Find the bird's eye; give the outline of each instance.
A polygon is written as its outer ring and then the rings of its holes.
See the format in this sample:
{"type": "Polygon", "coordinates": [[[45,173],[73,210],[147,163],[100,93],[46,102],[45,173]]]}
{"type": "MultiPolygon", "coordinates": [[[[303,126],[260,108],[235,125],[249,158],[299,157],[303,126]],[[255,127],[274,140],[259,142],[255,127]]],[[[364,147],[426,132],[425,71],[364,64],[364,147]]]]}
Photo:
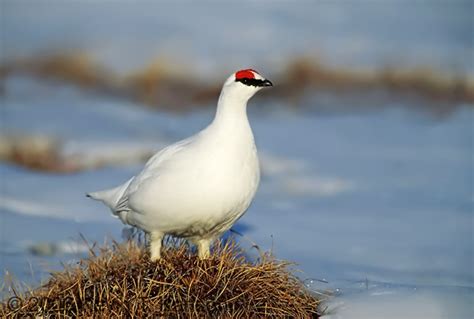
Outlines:
{"type": "Polygon", "coordinates": [[[240,82],[245,85],[250,86],[250,85],[254,85],[253,82],[254,80],[255,82],[255,79],[247,78],[239,78],[241,79],[236,79],[236,81],[240,82]]]}

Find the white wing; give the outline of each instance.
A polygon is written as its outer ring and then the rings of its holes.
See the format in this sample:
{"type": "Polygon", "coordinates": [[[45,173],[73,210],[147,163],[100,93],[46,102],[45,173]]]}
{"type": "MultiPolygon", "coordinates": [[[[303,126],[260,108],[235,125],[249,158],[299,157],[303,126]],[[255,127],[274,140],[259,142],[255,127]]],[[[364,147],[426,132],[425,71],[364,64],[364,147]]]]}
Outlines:
{"type": "Polygon", "coordinates": [[[140,173],[129,181],[127,187],[118,199],[113,209],[113,213],[120,216],[122,212],[129,212],[130,208],[128,204],[129,197],[140,188],[144,181],[150,178],[155,177],[159,174],[160,168],[163,164],[165,162],[173,158],[174,155],[178,153],[193,141],[196,137],[194,136],[187,139],[180,141],[165,148],[160,151],[149,159],[144,168],[140,173]]]}

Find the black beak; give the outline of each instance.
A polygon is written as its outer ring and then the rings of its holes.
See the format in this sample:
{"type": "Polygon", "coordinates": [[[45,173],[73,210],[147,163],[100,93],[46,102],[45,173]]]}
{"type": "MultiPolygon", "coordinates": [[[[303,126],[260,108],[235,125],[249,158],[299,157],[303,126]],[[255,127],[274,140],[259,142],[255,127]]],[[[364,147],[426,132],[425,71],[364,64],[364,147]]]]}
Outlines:
{"type": "Polygon", "coordinates": [[[270,80],[264,79],[266,80],[262,81],[260,86],[265,87],[269,87],[273,86],[272,82],[270,80]]]}

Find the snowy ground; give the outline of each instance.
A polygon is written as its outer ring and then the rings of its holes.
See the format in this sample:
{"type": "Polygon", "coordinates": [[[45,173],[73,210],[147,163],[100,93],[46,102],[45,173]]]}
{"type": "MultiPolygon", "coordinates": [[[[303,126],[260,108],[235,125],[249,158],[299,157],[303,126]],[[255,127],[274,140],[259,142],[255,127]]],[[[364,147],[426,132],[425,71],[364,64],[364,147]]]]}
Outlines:
{"type": "MultiPolygon", "coordinates": [[[[272,249],[279,258],[295,261],[311,289],[332,289],[339,294],[330,302],[331,318],[472,318],[474,311],[473,237],[472,138],[472,105],[461,106],[457,112],[441,119],[410,111],[410,104],[422,101],[390,101],[369,112],[345,114],[317,114],[311,106],[324,100],[324,96],[309,96],[303,109],[296,110],[280,105],[250,103],[249,112],[261,157],[263,175],[260,189],[248,213],[238,222],[236,229],[265,249],[272,249]]],[[[185,10],[179,5],[168,5],[164,11],[161,5],[119,6],[105,1],[93,8],[76,2],[50,7],[43,2],[3,1],[1,8],[9,13],[5,16],[2,53],[7,57],[64,47],[89,49],[112,67],[132,69],[160,53],[200,61],[193,66],[215,75],[214,65],[225,65],[226,73],[247,64],[275,71],[279,62],[297,54],[311,52],[326,54],[331,63],[370,67],[393,61],[394,56],[408,65],[419,63],[472,74],[473,67],[467,58],[474,52],[470,32],[469,2],[437,2],[428,10],[420,4],[406,6],[398,3],[356,6],[323,4],[309,10],[302,4],[293,6],[283,3],[270,7],[248,3],[246,9],[214,5],[185,10]],[[190,11],[197,17],[207,16],[198,29],[190,11]],[[251,33],[247,21],[256,21],[251,33]]],[[[130,163],[71,174],[56,174],[36,172],[0,162],[0,269],[7,269],[20,279],[32,283],[44,278],[49,270],[60,268],[60,262],[73,262],[87,250],[78,238],[80,233],[91,241],[104,242],[105,238],[121,239],[122,226],[103,206],[84,197],[85,192],[116,185],[141,169],[132,154],[154,150],[198,131],[211,120],[213,109],[182,115],[154,112],[128,102],[103,98],[55,83],[39,82],[22,76],[6,80],[0,118],[2,134],[42,134],[62,139],[66,154],[85,154],[92,159],[98,156],[125,158],[130,163]],[[53,243],[52,256],[36,256],[31,251],[53,243]]],[[[330,103],[349,103],[336,97],[330,103]]]]}
{"type": "Polygon", "coordinates": [[[334,1],[241,1],[237,3],[230,2],[202,1],[198,3],[187,1],[174,2],[158,1],[102,1],[92,4],[88,1],[29,0],[3,0],[1,4],[4,12],[2,52],[6,57],[28,55],[34,52],[48,52],[59,49],[80,49],[94,54],[99,60],[114,69],[131,70],[149,63],[151,59],[160,56],[181,63],[182,67],[216,76],[216,67],[222,67],[227,74],[245,65],[253,66],[259,70],[273,71],[293,57],[303,55],[316,55],[333,64],[362,67],[380,67],[388,64],[428,66],[444,70],[474,74],[474,67],[471,58],[474,53],[472,38],[472,19],[473,3],[468,0],[445,0],[422,2],[388,0],[384,1],[363,0],[355,1],[338,0],[334,1]]]}

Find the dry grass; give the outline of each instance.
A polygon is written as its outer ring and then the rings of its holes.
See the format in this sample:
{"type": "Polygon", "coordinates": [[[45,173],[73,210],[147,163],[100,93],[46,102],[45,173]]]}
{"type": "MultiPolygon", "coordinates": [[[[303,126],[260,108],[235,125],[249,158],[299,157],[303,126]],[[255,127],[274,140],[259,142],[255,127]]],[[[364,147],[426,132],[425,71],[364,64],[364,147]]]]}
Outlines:
{"type": "Polygon", "coordinates": [[[82,87],[94,88],[104,86],[110,76],[106,70],[94,62],[92,58],[87,54],[82,52],[68,53],[49,55],[42,55],[31,58],[22,58],[10,62],[0,68],[1,72],[0,75],[4,77],[12,73],[25,73],[37,76],[43,78],[57,80],[75,84],[82,87]]]}
{"type": "MultiPolygon", "coordinates": [[[[0,78],[5,78],[13,74],[19,73],[56,80],[75,85],[101,93],[134,100],[146,105],[177,111],[184,111],[193,107],[198,107],[217,98],[222,84],[195,75],[188,68],[185,73],[181,64],[158,59],[153,61],[142,69],[123,76],[119,76],[96,63],[85,53],[64,53],[60,54],[26,58],[12,61],[0,66],[0,78]]],[[[339,94],[346,91],[355,92],[383,89],[398,94],[411,94],[433,101],[474,103],[474,80],[461,74],[448,74],[421,67],[409,69],[396,66],[387,67],[372,71],[358,71],[342,67],[329,67],[313,57],[301,57],[289,62],[280,74],[269,76],[279,89],[273,90],[271,94],[259,94],[259,98],[272,97],[286,98],[290,103],[296,101],[310,90],[314,92],[321,90],[334,90],[339,94]]]]}
{"type": "Polygon", "coordinates": [[[256,263],[247,262],[240,248],[232,242],[224,244],[220,243],[215,247],[212,257],[206,260],[199,260],[183,242],[175,243],[166,248],[162,261],[151,262],[145,249],[134,243],[130,243],[101,249],[100,253],[82,261],[79,267],[66,268],[63,272],[55,273],[45,285],[22,296],[14,295],[10,300],[10,306],[5,300],[0,309],[0,315],[8,318],[39,317],[56,317],[133,318],[150,317],[173,318],[239,318],[260,317],[315,318],[319,317],[317,309],[320,303],[288,269],[289,264],[265,255],[256,263]]]}
{"type": "MultiPolygon", "coordinates": [[[[402,101],[394,105],[417,109],[438,117],[442,117],[450,114],[465,103],[474,104],[474,80],[460,75],[448,75],[425,68],[403,69],[392,67],[371,71],[357,71],[344,68],[329,67],[310,57],[302,57],[289,62],[287,66],[278,74],[270,76],[277,88],[263,92],[256,97],[286,100],[287,104],[299,106],[308,93],[333,92],[343,103],[334,103],[329,107],[322,105],[312,105],[316,110],[336,112],[359,111],[386,105],[380,98],[389,98],[393,101],[402,101]],[[426,99],[420,103],[405,103],[404,99],[413,97],[426,99]],[[385,94],[377,95],[358,95],[359,93],[381,91],[385,94]]],[[[140,70],[120,76],[102,67],[86,54],[80,52],[49,55],[19,59],[0,66],[0,94],[4,93],[4,79],[15,74],[23,74],[70,84],[99,93],[136,101],[144,105],[179,112],[202,106],[216,101],[222,84],[194,76],[190,68],[165,60],[157,59],[140,70]]],[[[80,157],[66,157],[62,155],[60,144],[44,137],[26,136],[0,136],[0,160],[10,162],[35,170],[62,173],[67,173],[96,168],[113,163],[118,159],[98,158],[85,163],[80,157]]]]}
{"type": "Polygon", "coordinates": [[[58,141],[44,136],[25,136],[18,135],[14,136],[0,136],[0,160],[16,164],[33,170],[50,172],[65,173],[78,171],[80,168],[73,159],[65,159],[60,153],[60,145],[58,141]]]}
{"type": "Polygon", "coordinates": [[[161,106],[162,108],[177,111],[185,111],[190,108],[195,101],[195,96],[206,90],[206,86],[193,78],[193,74],[182,67],[165,60],[156,59],[143,68],[126,76],[122,83],[131,93],[134,99],[145,105],[154,106],[161,106]]]}
{"type": "Polygon", "coordinates": [[[309,87],[317,89],[330,89],[340,91],[355,91],[381,89],[396,93],[407,93],[412,94],[435,101],[443,100],[445,101],[474,102],[474,85],[473,80],[461,75],[450,75],[441,73],[425,67],[419,67],[411,69],[392,67],[387,67],[372,71],[358,71],[342,68],[329,68],[312,58],[303,57],[290,62],[280,77],[283,96],[292,97],[299,96],[309,87]]]}
{"type": "Polygon", "coordinates": [[[156,150],[147,147],[134,149],[133,152],[123,152],[119,149],[114,152],[101,152],[84,150],[73,153],[66,153],[62,144],[58,139],[44,135],[0,135],[0,161],[8,162],[35,171],[54,173],[63,173],[65,174],[88,170],[98,169],[104,166],[112,166],[129,165],[135,163],[141,163],[145,162],[153,155],[156,150]]]}

